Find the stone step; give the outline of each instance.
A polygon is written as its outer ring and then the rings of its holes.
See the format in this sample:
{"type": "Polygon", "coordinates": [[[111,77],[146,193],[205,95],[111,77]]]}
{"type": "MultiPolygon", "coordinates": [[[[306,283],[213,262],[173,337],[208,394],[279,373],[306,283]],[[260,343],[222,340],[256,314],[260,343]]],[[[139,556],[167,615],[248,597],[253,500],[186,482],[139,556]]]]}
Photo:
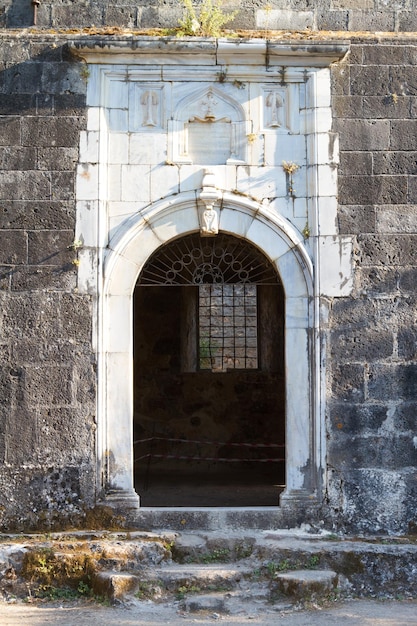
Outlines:
{"type": "Polygon", "coordinates": [[[272,595],[277,597],[281,594],[290,598],[296,601],[316,601],[321,599],[334,597],[337,591],[339,578],[336,572],[329,570],[298,570],[277,574],[274,578],[272,589],[272,595]]]}

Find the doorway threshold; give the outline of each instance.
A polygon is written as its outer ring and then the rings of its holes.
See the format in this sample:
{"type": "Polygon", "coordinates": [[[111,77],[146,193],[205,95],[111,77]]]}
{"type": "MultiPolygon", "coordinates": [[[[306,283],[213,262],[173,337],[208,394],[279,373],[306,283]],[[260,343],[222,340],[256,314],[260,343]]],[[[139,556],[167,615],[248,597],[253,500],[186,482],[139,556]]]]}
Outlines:
{"type": "Polygon", "coordinates": [[[156,530],[164,530],[184,532],[188,531],[241,530],[246,529],[269,530],[276,530],[287,527],[287,513],[281,506],[267,506],[263,507],[141,507],[130,514],[129,519],[129,524],[135,528],[149,531],[156,530]]]}

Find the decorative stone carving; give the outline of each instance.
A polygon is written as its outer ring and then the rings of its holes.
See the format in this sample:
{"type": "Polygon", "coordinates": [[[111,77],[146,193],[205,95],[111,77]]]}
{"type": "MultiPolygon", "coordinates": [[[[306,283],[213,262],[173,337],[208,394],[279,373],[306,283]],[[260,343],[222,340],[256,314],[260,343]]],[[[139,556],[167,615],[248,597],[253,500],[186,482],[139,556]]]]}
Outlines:
{"type": "Polygon", "coordinates": [[[291,106],[290,92],[287,87],[280,87],[282,88],[264,89],[264,128],[273,130],[280,128],[280,129],[289,130],[290,125],[289,120],[289,109],[291,106]]]}
{"type": "Polygon", "coordinates": [[[205,168],[202,183],[202,190],[199,195],[199,198],[202,202],[204,206],[199,212],[200,232],[201,236],[209,237],[217,235],[219,231],[219,226],[218,207],[213,206],[220,199],[221,195],[220,191],[216,188],[214,172],[205,168]]]}
{"type": "Polygon", "coordinates": [[[196,91],[179,102],[169,125],[170,134],[169,143],[170,154],[169,160],[175,162],[189,163],[206,165],[237,164],[245,163],[247,147],[246,135],[250,132],[250,122],[245,119],[245,114],[241,105],[228,95],[212,85],[205,89],[196,91]]]}
{"type": "Polygon", "coordinates": [[[141,103],[143,108],[143,118],[144,120],[142,124],[144,126],[148,126],[155,127],[157,124],[155,120],[158,113],[159,98],[157,93],[153,90],[147,90],[142,93],[141,99],[141,103]]]}
{"type": "Polygon", "coordinates": [[[134,91],[132,113],[132,118],[130,124],[130,130],[135,131],[151,131],[157,129],[162,129],[164,126],[164,89],[162,85],[132,82],[132,88],[134,91]]]}

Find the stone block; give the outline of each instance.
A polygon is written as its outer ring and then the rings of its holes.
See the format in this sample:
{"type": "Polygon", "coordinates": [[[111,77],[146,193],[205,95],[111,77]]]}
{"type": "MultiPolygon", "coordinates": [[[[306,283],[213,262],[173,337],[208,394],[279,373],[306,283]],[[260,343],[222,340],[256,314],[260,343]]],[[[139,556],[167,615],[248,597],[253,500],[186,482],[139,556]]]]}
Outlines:
{"type": "Polygon", "coordinates": [[[92,435],[93,431],[92,417],[88,415],[89,406],[85,406],[81,412],[72,407],[57,407],[45,409],[40,409],[38,420],[38,457],[40,462],[44,463],[75,464],[83,462],[90,457],[94,444],[92,435]]]}
{"type": "Polygon", "coordinates": [[[21,139],[20,118],[16,116],[5,116],[1,115],[0,118],[0,145],[5,146],[17,146],[21,143],[21,139]]]}
{"type": "Polygon", "coordinates": [[[363,204],[367,205],[372,204],[405,204],[408,199],[408,180],[406,176],[339,176],[339,201],[344,204],[357,205],[363,204]]]}
{"type": "Polygon", "coordinates": [[[368,328],[358,329],[354,331],[335,331],[331,333],[330,341],[331,357],[338,363],[357,361],[362,362],[373,362],[388,358],[393,355],[394,339],[392,332],[378,328],[370,328],[368,323],[368,328]]]}
{"type": "Polygon", "coordinates": [[[7,201],[11,198],[17,198],[21,200],[48,200],[50,197],[50,181],[47,172],[29,171],[13,171],[3,172],[2,177],[2,184],[0,187],[0,201],[7,201]]]}
{"type": "Polygon", "coordinates": [[[388,234],[389,233],[413,233],[417,232],[417,205],[396,205],[392,206],[388,205],[384,205],[383,207],[378,207],[376,215],[377,232],[388,234]]]}
{"type": "Polygon", "coordinates": [[[335,399],[344,400],[352,402],[363,402],[364,396],[364,367],[360,364],[351,364],[347,363],[342,365],[337,364],[333,364],[331,374],[331,384],[332,394],[335,399]]]}
{"type": "Polygon", "coordinates": [[[347,10],[320,10],[319,7],[316,11],[316,21],[318,30],[341,31],[348,30],[348,22],[349,14],[347,10]]]}
{"type": "Polygon", "coordinates": [[[70,405],[73,403],[72,384],[72,370],[71,366],[59,366],[55,365],[51,366],[43,364],[42,366],[26,366],[23,380],[23,390],[26,406],[31,407],[43,406],[48,407],[64,405],[70,405]]]}
{"type": "Polygon", "coordinates": [[[75,196],[75,171],[54,171],[50,173],[51,187],[51,199],[54,201],[61,200],[65,201],[74,200],[75,196]]]}
{"type": "MultiPolygon", "coordinates": [[[[363,46],[363,65],[375,65],[402,66],[416,63],[416,53],[414,46],[398,43],[386,43],[379,42],[377,45],[373,44],[363,46]]],[[[401,68],[394,68],[394,71],[396,71],[401,68]]]]}
{"type": "Polygon", "coordinates": [[[390,122],[387,120],[366,120],[342,119],[335,121],[335,129],[339,134],[340,150],[364,151],[377,150],[388,150],[390,147],[390,122]]]}
{"type": "Polygon", "coordinates": [[[400,470],[405,467],[409,467],[413,465],[413,457],[415,457],[415,449],[410,435],[397,435],[394,431],[394,427],[391,425],[391,433],[384,437],[380,435],[376,436],[354,437],[346,436],[342,436],[339,430],[339,435],[335,440],[331,440],[329,447],[329,453],[330,461],[333,466],[338,466],[344,469],[352,465],[357,468],[364,468],[392,470],[400,470]]]}
{"type": "Polygon", "coordinates": [[[78,148],[74,147],[50,147],[46,148],[37,148],[37,169],[44,170],[55,170],[59,169],[60,172],[67,171],[74,172],[78,159],[78,148]]]}
{"type": "Polygon", "coordinates": [[[336,433],[339,432],[355,436],[376,433],[387,418],[388,407],[383,405],[367,403],[361,404],[352,404],[345,402],[332,402],[330,405],[330,419],[329,428],[336,433]]]}
{"type": "Polygon", "coordinates": [[[370,152],[342,152],[340,155],[340,164],[338,170],[341,175],[353,176],[358,175],[372,175],[373,171],[373,161],[374,155],[370,152]]]}
{"type": "Polygon", "coordinates": [[[1,74],[1,80],[2,86],[0,89],[3,93],[30,94],[42,93],[42,66],[37,63],[26,61],[27,62],[12,65],[6,69],[1,74]]]}
{"type": "Polygon", "coordinates": [[[417,254],[416,243],[417,235],[379,235],[365,234],[358,236],[358,246],[361,263],[366,266],[409,265],[417,265],[417,254]]]}
{"type": "Polygon", "coordinates": [[[28,262],[32,265],[53,265],[58,266],[70,264],[74,257],[74,252],[68,248],[73,243],[74,235],[72,231],[48,231],[33,231],[28,233],[28,262]]]}
{"type": "MultiPolygon", "coordinates": [[[[32,108],[32,104],[34,100],[34,96],[30,94],[6,94],[0,93],[0,121],[2,132],[0,135],[0,139],[1,145],[9,145],[11,144],[4,143],[3,132],[5,130],[4,121],[2,116],[16,116],[16,114],[21,112],[30,115],[36,113],[35,108],[32,108]]],[[[14,137],[18,137],[20,143],[20,133],[14,137]]],[[[18,125],[20,130],[20,120],[18,125]]],[[[18,120],[18,118],[16,117],[13,119],[18,120]]]]}
{"type": "Polygon", "coordinates": [[[36,461],[38,448],[38,413],[36,409],[25,408],[21,407],[12,407],[9,412],[6,427],[7,432],[5,456],[6,456],[6,462],[12,465],[17,465],[30,463],[36,461]]]}
{"type": "Polygon", "coordinates": [[[48,200],[36,200],[31,198],[27,201],[15,200],[1,201],[0,222],[0,228],[11,229],[18,229],[22,228],[34,230],[41,229],[55,229],[66,230],[75,228],[75,213],[72,203],[64,202],[55,202],[48,200]]]}
{"type": "Polygon", "coordinates": [[[391,133],[390,150],[414,150],[416,146],[415,143],[415,138],[417,131],[417,120],[395,120],[391,122],[391,133]]]}
{"type": "Polygon", "coordinates": [[[401,432],[415,432],[416,422],[416,414],[417,408],[415,400],[411,400],[406,402],[402,402],[396,406],[394,415],[393,420],[394,428],[401,432]]]}
{"type": "Polygon", "coordinates": [[[369,296],[397,292],[399,280],[399,271],[396,269],[381,267],[372,268],[366,267],[360,269],[356,274],[356,287],[359,292],[368,294],[369,296]]]}
{"type": "Polygon", "coordinates": [[[378,533],[383,533],[390,529],[394,532],[404,532],[404,504],[407,500],[407,492],[404,478],[401,472],[368,468],[351,470],[346,474],[343,489],[345,501],[346,511],[359,532],[378,533]]]}
{"type": "Polygon", "coordinates": [[[392,32],[395,30],[395,11],[380,10],[380,11],[373,10],[365,11],[353,9],[349,11],[349,31],[392,32]]]}
{"type": "Polygon", "coordinates": [[[414,400],[417,392],[417,364],[372,364],[369,369],[367,385],[370,398],[384,401],[391,400],[414,400]]]}
{"type": "Polygon", "coordinates": [[[404,174],[417,175],[417,151],[394,151],[396,152],[376,153],[373,156],[373,172],[377,175],[382,174],[389,175],[404,174]]]}
{"type": "Polygon", "coordinates": [[[357,66],[353,65],[350,69],[350,76],[351,82],[350,86],[351,90],[351,95],[359,95],[363,96],[367,95],[374,96],[378,95],[385,96],[391,92],[390,87],[390,80],[391,78],[388,66],[381,65],[377,66],[370,65],[366,66],[357,66]]]}
{"type": "Polygon", "coordinates": [[[291,30],[289,31],[312,29],[314,22],[314,12],[312,11],[293,10],[287,8],[283,9],[260,9],[256,11],[256,28],[263,30],[291,30]]]}
{"type": "Polygon", "coordinates": [[[417,279],[417,268],[413,267],[414,268],[401,268],[398,273],[399,283],[399,287],[401,291],[408,292],[414,294],[415,292],[415,287],[417,279]]]}
{"type": "Polygon", "coordinates": [[[331,73],[332,93],[334,96],[347,95],[351,95],[350,90],[350,66],[345,62],[340,62],[342,63],[334,64],[331,68],[331,73]]]}
{"type": "Polygon", "coordinates": [[[409,179],[409,191],[408,198],[409,202],[416,204],[417,204],[417,176],[410,176],[409,179]]]}
{"type": "Polygon", "coordinates": [[[330,325],[336,330],[366,328],[371,320],[375,319],[375,312],[374,303],[364,298],[337,298],[333,302],[329,317],[330,325]]]}
{"type": "Polygon", "coordinates": [[[277,587],[277,591],[296,600],[300,601],[304,600],[315,601],[323,597],[327,597],[336,590],[338,583],[338,576],[334,571],[326,570],[296,570],[294,571],[277,574],[274,579],[277,587]]]}
{"type": "Polygon", "coordinates": [[[414,327],[400,329],[397,336],[398,346],[398,356],[402,359],[409,361],[417,359],[417,327],[413,326],[414,327]]]}
{"type": "Polygon", "coordinates": [[[92,313],[90,297],[76,294],[66,293],[62,293],[59,304],[59,320],[61,327],[61,333],[69,340],[75,340],[88,343],[91,342],[92,326],[92,313]]]}
{"type": "Polygon", "coordinates": [[[104,22],[106,26],[116,26],[128,28],[135,28],[138,24],[138,11],[136,7],[132,6],[116,6],[118,7],[107,6],[104,11],[104,22]]]}
{"type": "Polygon", "coordinates": [[[0,231],[0,263],[10,265],[23,264],[27,262],[27,236],[25,232],[14,230],[9,231],[5,230],[0,231]]]}
{"type": "Polygon", "coordinates": [[[41,117],[36,117],[22,118],[22,145],[42,147],[54,146],[69,147],[73,147],[78,146],[79,138],[79,132],[83,125],[83,119],[75,117],[41,117]]]}
{"type": "Polygon", "coordinates": [[[376,229],[376,214],[374,206],[370,205],[340,205],[338,211],[338,217],[339,233],[344,234],[375,233],[376,229]]]}
{"type": "Polygon", "coordinates": [[[411,97],[409,96],[398,95],[395,93],[390,93],[384,96],[372,96],[368,95],[363,97],[362,109],[363,117],[367,119],[406,119],[412,117],[411,106],[411,97]]]}
{"type": "Polygon", "coordinates": [[[138,576],[126,573],[104,571],[102,572],[97,572],[93,575],[92,584],[92,588],[96,594],[109,598],[112,600],[120,600],[124,599],[126,595],[133,593],[137,589],[139,582],[138,576]]]}
{"type": "Polygon", "coordinates": [[[52,4],[51,21],[51,25],[55,28],[65,28],[78,26],[81,27],[86,27],[99,26],[103,25],[103,12],[102,5],[96,4],[80,7],[79,5],[75,6],[71,4],[70,6],[52,4]]]}
{"type": "Polygon", "coordinates": [[[6,291],[10,289],[11,285],[11,277],[14,269],[9,266],[4,266],[0,265],[0,290],[2,291],[6,291]]]}
{"type": "Polygon", "coordinates": [[[409,11],[411,10],[399,10],[398,13],[398,28],[400,32],[413,32],[417,31],[417,16],[415,10],[409,11]]]}
{"type": "Polygon", "coordinates": [[[0,147],[0,170],[32,170],[36,169],[36,152],[35,148],[16,146],[9,147],[0,147]]]}
{"type": "Polygon", "coordinates": [[[362,119],[364,117],[363,112],[363,104],[364,98],[361,96],[340,95],[332,97],[332,107],[335,118],[358,118],[362,119]]]}
{"type": "Polygon", "coordinates": [[[73,63],[68,63],[64,62],[54,63],[49,62],[42,65],[41,91],[49,93],[66,94],[64,93],[75,94],[86,94],[86,81],[83,79],[78,66],[73,63]]]}
{"type": "Polygon", "coordinates": [[[58,116],[73,117],[80,118],[81,125],[83,126],[82,116],[84,116],[86,112],[86,96],[83,90],[81,93],[71,94],[63,93],[54,95],[54,114],[58,116]]]}
{"type": "Polygon", "coordinates": [[[32,291],[49,289],[71,291],[77,287],[77,268],[70,263],[63,267],[53,267],[35,266],[23,267],[21,266],[14,268],[11,274],[11,282],[10,287],[12,291],[32,291]]]}

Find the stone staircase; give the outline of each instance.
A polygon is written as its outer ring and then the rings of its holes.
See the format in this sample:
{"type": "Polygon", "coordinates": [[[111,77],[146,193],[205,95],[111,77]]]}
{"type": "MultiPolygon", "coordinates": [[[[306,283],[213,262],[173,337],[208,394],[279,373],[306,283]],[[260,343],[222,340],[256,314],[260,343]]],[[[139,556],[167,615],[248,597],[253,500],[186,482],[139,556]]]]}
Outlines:
{"type": "Polygon", "coordinates": [[[355,539],[322,533],[318,534],[296,530],[218,532],[212,531],[152,532],[90,532],[52,533],[48,535],[0,536],[0,588],[6,601],[16,597],[35,596],[49,590],[70,589],[82,596],[88,594],[107,599],[111,602],[130,601],[176,602],[182,611],[209,611],[216,613],[239,613],[249,606],[269,607],[276,611],[285,610],[301,603],[331,601],[343,595],[393,597],[414,595],[417,581],[417,538],[393,538],[355,539]]]}

